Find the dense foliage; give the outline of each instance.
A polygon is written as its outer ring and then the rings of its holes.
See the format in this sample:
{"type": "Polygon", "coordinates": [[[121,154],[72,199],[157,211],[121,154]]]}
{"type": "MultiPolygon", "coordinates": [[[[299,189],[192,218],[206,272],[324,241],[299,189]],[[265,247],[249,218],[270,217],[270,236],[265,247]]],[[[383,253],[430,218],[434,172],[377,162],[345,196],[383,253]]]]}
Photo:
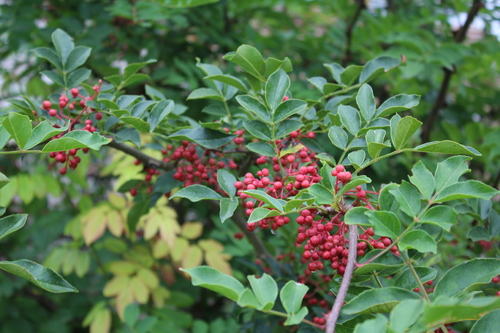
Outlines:
{"type": "Polygon", "coordinates": [[[223,0],[119,1],[19,1],[2,4],[3,96],[13,97],[2,113],[0,129],[0,204],[3,216],[0,220],[0,269],[13,274],[0,274],[0,331],[71,332],[334,332],[367,332],[486,332],[500,325],[499,242],[500,133],[498,127],[499,43],[493,28],[499,9],[492,1],[456,1],[449,5],[426,1],[275,1],[247,2],[223,0]]]}

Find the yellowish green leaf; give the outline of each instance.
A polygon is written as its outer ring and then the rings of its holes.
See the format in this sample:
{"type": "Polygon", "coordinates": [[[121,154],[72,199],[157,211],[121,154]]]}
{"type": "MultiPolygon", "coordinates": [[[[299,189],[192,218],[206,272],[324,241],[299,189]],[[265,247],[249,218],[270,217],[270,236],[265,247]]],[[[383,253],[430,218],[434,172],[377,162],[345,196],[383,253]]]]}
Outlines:
{"type": "Polygon", "coordinates": [[[202,223],[198,222],[187,222],[182,225],[181,233],[181,237],[182,236],[188,239],[195,239],[201,236],[203,230],[203,226],[202,223]]]}

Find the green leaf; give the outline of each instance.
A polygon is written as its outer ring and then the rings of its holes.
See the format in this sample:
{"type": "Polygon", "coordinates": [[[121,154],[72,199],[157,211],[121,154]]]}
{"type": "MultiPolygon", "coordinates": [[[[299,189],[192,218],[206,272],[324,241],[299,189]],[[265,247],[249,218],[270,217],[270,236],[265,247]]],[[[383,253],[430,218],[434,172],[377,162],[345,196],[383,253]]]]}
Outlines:
{"type": "Polygon", "coordinates": [[[380,271],[388,269],[398,269],[404,266],[404,264],[400,256],[396,256],[390,252],[384,254],[370,262],[366,264],[363,263],[368,261],[372,258],[378,255],[382,250],[378,249],[374,249],[367,253],[363,258],[359,260],[359,264],[363,264],[363,265],[355,270],[355,275],[370,275],[374,271],[380,271]]]}
{"type": "Polygon", "coordinates": [[[236,97],[236,99],[241,106],[247,110],[253,113],[260,119],[265,122],[270,123],[271,121],[271,116],[266,107],[257,99],[249,95],[241,95],[236,97]]]}
{"type": "Polygon", "coordinates": [[[140,309],[138,305],[134,303],[132,303],[127,306],[126,307],[124,311],[124,320],[127,325],[132,328],[135,324],[139,318],[140,314],[140,309]]]}
{"type": "Polygon", "coordinates": [[[7,185],[10,181],[4,174],[0,172],[0,189],[7,185]]]}
{"type": "Polygon", "coordinates": [[[222,96],[216,91],[212,89],[208,88],[198,88],[191,92],[189,96],[188,95],[187,100],[200,99],[212,99],[221,101],[225,101],[225,98],[222,96]]]}
{"type": "Polygon", "coordinates": [[[227,114],[227,112],[222,106],[218,105],[209,105],[204,108],[203,108],[202,112],[218,116],[226,116],[227,114]]]}
{"type": "Polygon", "coordinates": [[[437,253],[437,246],[436,242],[433,237],[430,236],[426,231],[417,229],[416,230],[412,230],[407,233],[402,237],[398,243],[399,250],[414,249],[422,253],[432,252],[433,253],[437,253]]]}
{"type": "Polygon", "coordinates": [[[420,95],[411,95],[401,94],[392,97],[387,100],[381,105],[379,107],[376,114],[377,117],[386,117],[394,113],[407,110],[412,108],[418,105],[420,100],[420,95]]]}
{"type": "Polygon", "coordinates": [[[123,81],[125,81],[130,78],[138,71],[142,68],[149,64],[156,62],[156,60],[154,59],[150,59],[146,61],[139,63],[134,63],[130,64],[125,67],[123,77],[123,81]]]}
{"type": "Polygon", "coordinates": [[[372,225],[367,215],[365,215],[369,210],[368,208],[362,207],[353,207],[352,209],[348,210],[344,217],[344,220],[345,224],[350,225],[357,225],[367,227],[371,227],[372,225]]]}
{"type": "Polygon", "coordinates": [[[419,145],[411,150],[414,151],[430,153],[455,154],[462,154],[470,156],[482,156],[477,150],[472,147],[462,145],[453,141],[447,140],[441,141],[435,141],[419,145]]]}
{"type": "Polygon", "coordinates": [[[277,59],[275,58],[269,57],[265,62],[265,74],[264,72],[265,77],[267,77],[278,70],[280,68],[281,68],[286,72],[291,72],[293,69],[290,59],[286,57],[282,60],[277,59]]]}
{"type": "Polygon", "coordinates": [[[475,323],[469,333],[496,333],[496,332],[500,326],[500,309],[498,309],[487,313],[484,315],[475,323]]]}
{"type": "Polygon", "coordinates": [[[304,306],[298,312],[293,314],[289,314],[283,325],[287,326],[290,325],[299,325],[306,316],[307,316],[308,312],[308,308],[304,306]]]}
{"type": "Polygon", "coordinates": [[[66,66],[65,70],[67,73],[71,72],[80,66],[83,65],[90,55],[91,51],[91,47],[80,46],[76,46],[69,54],[66,62],[66,66]]]}
{"type": "Polygon", "coordinates": [[[390,315],[390,326],[394,331],[396,333],[402,333],[407,332],[407,329],[417,321],[420,315],[423,311],[424,303],[420,300],[414,299],[411,299],[403,301],[394,308],[390,315]]]}
{"type": "Polygon", "coordinates": [[[174,109],[175,103],[171,100],[161,100],[155,105],[151,111],[151,112],[148,117],[148,121],[150,125],[150,131],[154,131],[154,130],[168,114],[170,114],[174,109]]]}
{"type": "Polygon", "coordinates": [[[157,103],[159,102],[148,100],[142,100],[133,106],[130,110],[130,114],[135,117],[142,118],[146,110],[153,105],[159,104],[157,103]]]}
{"type": "Polygon", "coordinates": [[[322,185],[320,184],[313,184],[308,188],[308,192],[315,197],[315,199],[316,203],[320,205],[325,204],[330,204],[330,205],[334,203],[334,196],[332,192],[322,185]]]}
{"type": "Polygon", "coordinates": [[[248,132],[252,135],[262,140],[269,141],[271,141],[271,137],[272,135],[268,127],[264,122],[257,120],[251,120],[249,121],[245,121],[244,120],[243,125],[248,132]]]}
{"type": "Polygon", "coordinates": [[[131,116],[123,116],[119,119],[125,123],[130,125],[139,131],[144,133],[149,132],[150,132],[150,127],[149,123],[142,119],[137,117],[131,116]]]}
{"type": "Polygon", "coordinates": [[[83,68],[79,68],[68,75],[67,81],[65,87],[69,89],[77,86],[84,81],[90,77],[91,72],[89,69],[83,68]]]}
{"type": "Polygon", "coordinates": [[[369,217],[369,220],[373,227],[375,234],[379,236],[383,236],[388,237],[392,239],[396,239],[399,234],[401,230],[401,225],[398,218],[394,213],[385,211],[368,211],[364,213],[369,217]]]}
{"type": "Polygon", "coordinates": [[[389,191],[395,197],[401,208],[401,210],[411,217],[415,218],[419,213],[421,209],[420,195],[418,191],[414,186],[404,180],[401,185],[396,189],[389,191]]]}
{"type": "Polygon", "coordinates": [[[283,204],[278,199],[274,198],[267,194],[263,191],[257,190],[247,190],[242,192],[254,198],[262,201],[281,212],[283,212],[283,204]]]}
{"type": "Polygon", "coordinates": [[[63,78],[60,74],[53,71],[43,71],[39,73],[45,76],[55,83],[62,87],[65,87],[65,83],[63,78]]]}
{"type": "MultiPolygon", "coordinates": [[[[417,324],[421,323],[423,326],[428,327],[426,331],[443,324],[467,320],[476,320],[489,311],[497,309],[500,307],[500,298],[496,297],[484,297],[468,299],[463,299],[443,297],[432,303],[425,304],[423,313],[419,321],[417,324]]],[[[495,326],[493,332],[499,328],[495,326]]]]}
{"type": "Polygon", "coordinates": [[[323,64],[330,72],[331,73],[333,78],[336,82],[340,84],[342,83],[341,76],[340,76],[343,72],[345,69],[340,65],[336,63],[333,63],[329,64],[323,64]]]}
{"type": "Polygon", "coordinates": [[[264,273],[259,279],[254,276],[248,276],[248,279],[252,288],[254,294],[257,300],[260,304],[259,310],[267,311],[272,309],[278,295],[278,287],[276,281],[270,276],[264,273]]]}
{"type": "Polygon", "coordinates": [[[367,148],[368,152],[372,158],[377,158],[382,150],[382,149],[390,147],[390,145],[385,143],[384,141],[386,133],[386,131],[382,129],[377,129],[373,130],[373,129],[368,131],[365,138],[367,143],[367,148]]]}
{"type": "Polygon", "coordinates": [[[223,198],[213,190],[207,187],[202,185],[195,184],[187,187],[183,188],[174,194],[171,198],[177,198],[175,197],[186,198],[193,202],[197,202],[201,200],[219,200],[223,198]]]}
{"type": "Polygon", "coordinates": [[[401,119],[397,124],[394,130],[392,128],[393,123],[391,122],[391,133],[395,133],[392,139],[395,149],[398,150],[402,149],[406,144],[414,133],[419,129],[422,124],[423,123],[412,117],[408,116],[401,119]]]}
{"type": "Polygon", "coordinates": [[[294,281],[288,281],[283,287],[280,292],[280,299],[283,306],[287,314],[295,314],[299,312],[302,304],[302,301],[309,288],[305,285],[294,281]]]}
{"type": "Polygon", "coordinates": [[[341,127],[337,126],[331,126],[328,132],[328,136],[333,145],[340,149],[344,150],[347,146],[348,140],[348,134],[341,127]]]}
{"type": "Polygon", "coordinates": [[[490,200],[494,196],[500,194],[500,191],[497,190],[479,181],[473,180],[468,180],[468,181],[456,183],[445,188],[441,191],[435,200],[435,202],[442,202],[461,199],[470,198],[477,198],[486,200],[490,200]]]}
{"type": "Polygon", "coordinates": [[[274,157],[277,155],[276,154],[272,145],[267,143],[257,142],[253,142],[246,145],[246,148],[252,151],[264,156],[274,157]]]}
{"type": "Polygon", "coordinates": [[[67,58],[74,47],[74,44],[72,39],[67,33],[60,29],[56,29],[51,35],[53,44],[54,44],[57,54],[61,60],[64,68],[66,67],[67,58]]]}
{"type": "Polygon", "coordinates": [[[430,171],[426,168],[422,161],[418,161],[413,167],[412,170],[413,175],[409,177],[410,182],[417,187],[419,191],[425,199],[429,200],[434,192],[435,186],[434,177],[430,171]]]}
{"type": "Polygon", "coordinates": [[[244,83],[239,79],[231,75],[225,74],[226,75],[222,75],[218,74],[220,75],[211,75],[204,78],[208,79],[218,81],[232,86],[244,92],[248,92],[248,89],[244,83]]]}
{"type": "Polygon", "coordinates": [[[365,160],[366,154],[364,150],[358,150],[348,154],[347,157],[350,162],[356,169],[360,168],[365,164],[365,160]]]}
{"type": "Polygon", "coordinates": [[[276,135],[276,139],[279,139],[284,137],[288,135],[292,132],[296,131],[303,127],[304,125],[303,123],[297,120],[295,120],[287,119],[280,123],[277,128],[276,135]]]}
{"type": "Polygon", "coordinates": [[[41,121],[33,130],[31,136],[26,144],[25,149],[29,149],[44,141],[49,139],[54,136],[67,130],[69,125],[69,123],[62,128],[55,128],[47,121],[41,121]]]}
{"type": "Polygon", "coordinates": [[[365,67],[361,66],[355,65],[351,65],[347,67],[346,67],[342,73],[340,74],[341,82],[347,86],[351,86],[354,82],[359,76],[365,67]]]}
{"type": "Polygon", "coordinates": [[[249,288],[245,288],[245,289],[239,296],[237,303],[240,307],[246,307],[256,309],[260,309],[260,304],[257,300],[253,292],[249,288]]]}
{"type": "Polygon", "coordinates": [[[136,74],[134,74],[127,79],[122,82],[121,84],[121,88],[124,88],[149,79],[150,78],[148,75],[140,73],[136,74]]]}
{"type": "Polygon", "coordinates": [[[226,170],[222,169],[218,169],[220,170],[217,170],[217,180],[222,190],[224,190],[229,196],[229,197],[233,198],[236,192],[236,189],[234,185],[236,181],[236,180],[235,176],[226,170]]]}
{"type": "Polygon", "coordinates": [[[467,238],[469,238],[474,242],[480,241],[481,240],[490,241],[492,237],[486,228],[482,226],[474,226],[467,234],[467,238]]]}
{"type": "Polygon", "coordinates": [[[359,111],[352,107],[344,105],[340,105],[338,109],[338,113],[340,117],[341,122],[345,127],[352,135],[356,136],[360,129],[361,124],[361,120],[359,115],[359,111]]]}
{"type": "MultiPolygon", "coordinates": [[[[415,278],[410,268],[406,267],[399,275],[394,282],[394,286],[410,290],[412,290],[417,287],[418,287],[418,283],[415,278]]],[[[437,275],[437,270],[431,267],[421,267],[415,266],[415,270],[421,282],[424,283],[429,281],[434,280],[437,275]]]]}
{"type": "MultiPolygon", "coordinates": [[[[24,226],[28,215],[26,214],[14,214],[0,219],[0,240],[9,234],[14,232],[18,230],[24,226]]],[[[5,176],[1,175],[6,179],[5,176]]]]}
{"type": "Polygon", "coordinates": [[[399,303],[408,299],[420,299],[419,295],[411,291],[395,287],[385,287],[387,288],[373,289],[365,291],[353,299],[342,308],[342,313],[349,315],[353,314],[368,313],[388,313],[399,303]]]}
{"type": "Polygon", "coordinates": [[[284,70],[280,68],[279,70],[269,76],[265,86],[265,99],[267,104],[269,108],[273,113],[282,101],[286,93],[290,86],[290,79],[284,70]]]}
{"type": "Polygon", "coordinates": [[[280,214],[277,210],[273,210],[266,208],[255,208],[252,212],[247,221],[247,223],[252,223],[257,222],[263,219],[280,215],[280,214]]]}
{"type": "Polygon", "coordinates": [[[134,128],[125,128],[115,133],[114,137],[117,142],[122,143],[126,141],[129,141],[133,143],[138,147],[141,147],[141,139],[139,131],[134,128]]]}
{"type": "Polygon", "coordinates": [[[356,325],[354,330],[353,333],[363,333],[367,332],[374,333],[385,333],[387,328],[388,320],[385,316],[381,315],[377,315],[374,319],[370,319],[356,325]]]}
{"type": "Polygon", "coordinates": [[[438,193],[445,188],[457,182],[461,175],[469,171],[468,166],[465,162],[471,160],[471,158],[466,156],[454,156],[446,159],[445,161],[438,163],[435,173],[435,188],[438,193]]]}
{"type": "Polygon", "coordinates": [[[31,122],[28,116],[22,115],[16,112],[9,112],[8,117],[4,118],[2,125],[7,130],[21,150],[23,150],[32,134],[31,122]]]}
{"type": "Polygon", "coordinates": [[[216,292],[234,301],[238,301],[239,296],[244,290],[243,285],[236,279],[228,275],[222,273],[211,267],[205,266],[198,266],[198,267],[187,269],[179,269],[191,275],[193,285],[202,287],[216,292]]]}
{"type": "Polygon", "coordinates": [[[306,109],[307,103],[303,101],[295,99],[290,99],[281,103],[276,109],[273,115],[273,120],[276,124],[281,122],[290,116],[300,112],[306,109]]]}
{"type": "Polygon", "coordinates": [[[108,144],[111,140],[104,137],[97,133],[92,133],[85,131],[76,130],[65,134],[62,138],[51,141],[43,147],[42,152],[49,153],[55,151],[59,151],[80,148],[89,148],[94,150],[98,150],[104,145],[108,144]]]}
{"type": "Polygon", "coordinates": [[[37,57],[46,59],[47,60],[59,70],[63,70],[62,64],[60,59],[56,53],[51,49],[44,47],[40,47],[33,50],[33,51],[37,57]]]}
{"type": "Polygon", "coordinates": [[[363,70],[360,75],[359,79],[359,83],[367,83],[393,68],[397,67],[400,63],[400,59],[390,57],[382,56],[384,57],[379,57],[372,60],[366,63],[363,70]]]}
{"type": "Polygon", "coordinates": [[[238,48],[236,52],[226,54],[223,58],[236,64],[242,67],[246,71],[253,76],[259,79],[262,79],[265,72],[265,63],[259,51],[255,48],[249,45],[243,45],[238,48]]]}
{"type": "Polygon", "coordinates": [[[236,136],[232,135],[219,131],[206,128],[197,128],[195,129],[182,129],[171,135],[167,137],[168,139],[181,140],[186,140],[194,142],[203,147],[209,149],[215,149],[220,147],[232,141],[236,136]]]}
{"type": "Polygon", "coordinates": [[[311,84],[321,92],[323,92],[323,87],[327,84],[327,80],[325,78],[321,77],[312,77],[307,79],[311,84]]]}
{"type": "Polygon", "coordinates": [[[426,211],[424,215],[420,218],[419,223],[425,223],[432,224],[440,227],[449,232],[452,226],[456,224],[458,215],[452,207],[443,205],[438,205],[440,206],[435,206],[426,211]]]}
{"type": "Polygon", "coordinates": [[[226,222],[225,221],[233,216],[234,212],[238,206],[238,200],[234,198],[232,199],[228,199],[224,198],[220,200],[220,207],[219,214],[221,222],[222,223],[226,222]]]}
{"type": "Polygon", "coordinates": [[[341,196],[342,195],[348,191],[355,188],[356,186],[361,185],[372,182],[372,180],[368,177],[364,175],[362,175],[353,179],[342,187],[339,191],[338,190],[337,196],[341,196]]]}
{"type": "Polygon", "coordinates": [[[357,104],[365,121],[369,122],[373,117],[375,113],[375,101],[373,93],[371,86],[367,84],[363,84],[359,90],[356,99],[357,104]]]}
{"type": "Polygon", "coordinates": [[[53,293],[78,292],[78,290],[71,285],[58,274],[51,269],[29,260],[21,259],[23,260],[11,261],[0,261],[0,268],[10,273],[26,279],[41,288],[53,293]]]}

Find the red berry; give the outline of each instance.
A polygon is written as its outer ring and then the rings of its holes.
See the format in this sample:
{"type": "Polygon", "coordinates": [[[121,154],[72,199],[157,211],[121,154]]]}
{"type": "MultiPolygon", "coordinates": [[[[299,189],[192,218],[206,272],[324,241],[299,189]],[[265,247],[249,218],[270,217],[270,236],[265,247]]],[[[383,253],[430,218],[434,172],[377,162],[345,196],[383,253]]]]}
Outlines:
{"type": "Polygon", "coordinates": [[[134,188],[130,190],[130,194],[133,196],[136,196],[138,193],[137,189],[134,188]]]}
{"type": "Polygon", "coordinates": [[[50,109],[50,108],[52,104],[50,101],[46,100],[42,103],[42,108],[47,110],[50,109]]]}
{"type": "Polygon", "coordinates": [[[79,92],[80,91],[76,88],[72,88],[74,89],[71,89],[71,93],[74,99],[75,98],[78,96],[79,92]]]}
{"type": "Polygon", "coordinates": [[[49,112],[49,116],[54,117],[57,115],[57,111],[54,109],[50,109],[49,112]]]}
{"type": "Polygon", "coordinates": [[[59,172],[61,175],[65,175],[67,172],[67,168],[65,167],[61,167],[63,168],[60,168],[59,172]]]}
{"type": "Polygon", "coordinates": [[[95,114],[96,121],[97,119],[98,121],[102,119],[103,115],[102,117],[102,113],[99,112],[95,114]]]}

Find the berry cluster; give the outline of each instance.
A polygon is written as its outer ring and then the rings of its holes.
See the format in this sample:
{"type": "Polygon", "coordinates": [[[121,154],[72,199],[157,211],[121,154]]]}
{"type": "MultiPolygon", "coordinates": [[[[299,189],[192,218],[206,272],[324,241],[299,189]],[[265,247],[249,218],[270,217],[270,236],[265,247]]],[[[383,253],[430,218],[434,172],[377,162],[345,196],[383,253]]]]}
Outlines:
{"type": "Polygon", "coordinates": [[[176,165],[176,171],[174,174],[174,179],[184,182],[184,186],[189,186],[195,184],[207,184],[215,187],[217,191],[221,191],[218,186],[217,179],[217,170],[228,167],[234,170],[239,166],[231,159],[227,159],[227,162],[223,160],[224,155],[221,151],[209,150],[199,151],[199,145],[187,141],[182,141],[182,144],[175,149],[171,144],[161,151],[164,156],[163,161],[168,162],[174,162],[176,165]]]}
{"type": "MultiPolygon", "coordinates": [[[[59,98],[59,102],[56,108],[53,108],[53,103],[48,100],[43,101],[41,109],[47,112],[49,117],[54,119],[60,123],[68,123],[68,130],[58,134],[50,139],[60,139],[65,134],[74,130],[83,130],[92,133],[98,130],[93,125],[93,120],[87,118],[84,122],[84,126],[76,129],[76,125],[80,123],[82,117],[96,111],[85,105],[87,101],[95,99],[101,89],[102,81],[100,81],[100,85],[93,86],[94,94],[95,95],[84,97],[77,88],[70,89],[71,98],[68,98],[66,94],[62,93],[59,98]]],[[[81,161],[81,158],[76,155],[79,149],[73,149],[66,151],[53,152],[48,155],[57,162],[64,165],[59,169],[59,173],[63,175],[67,173],[68,168],[75,169],[81,161]]],[[[94,117],[98,122],[102,117],[102,113],[96,112],[94,117]]],[[[51,125],[55,128],[62,128],[59,124],[55,123],[51,125]]],[[[39,116],[37,112],[33,110],[33,115],[38,118],[39,116]]],[[[81,150],[86,154],[88,151],[88,147],[81,150]]]]}
{"type": "MultiPolygon", "coordinates": [[[[152,192],[154,188],[153,181],[152,181],[154,176],[156,176],[160,175],[160,170],[153,168],[149,167],[145,167],[143,171],[145,172],[144,180],[134,187],[135,188],[130,189],[130,193],[132,196],[136,196],[138,194],[138,190],[143,186],[147,187],[147,192],[148,194],[152,193],[152,192]]],[[[141,160],[136,160],[133,164],[137,165],[141,164],[141,160]]]]}

